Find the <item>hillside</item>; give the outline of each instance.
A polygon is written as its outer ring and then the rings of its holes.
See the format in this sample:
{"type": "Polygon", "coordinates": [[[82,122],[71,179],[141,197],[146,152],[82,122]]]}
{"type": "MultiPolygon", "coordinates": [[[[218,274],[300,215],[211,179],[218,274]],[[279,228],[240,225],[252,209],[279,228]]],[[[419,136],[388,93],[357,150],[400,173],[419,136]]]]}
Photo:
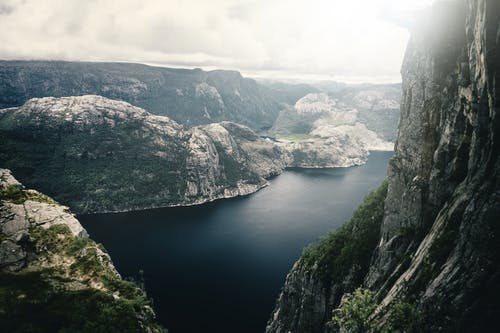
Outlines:
{"type": "Polygon", "coordinates": [[[130,63],[102,63],[51,61],[0,61],[0,108],[19,107],[31,98],[40,97],[59,97],[89,95],[98,95],[117,100],[122,100],[145,109],[154,114],[167,116],[177,122],[187,126],[192,126],[223,121],[233,121],[249,126],[255,130],[265,129],[272,126],[283,104],[293,104],[299,98],[315,89],[308,86],[298,86],[282,85],[277,88],[265,86],[251,79],[243,77],[239,72],[220,70],[210,71],[167,68],[130,63]]]}
{"type": "Polygon", "coordinates": [[[103,246],[94,242],[67,207],[62,206],[48,196],[34,190],[28,190],[14,178],[9,170],[0,169],[0,282],[0,324],[3,331],[10,332],[152,332],[167,332],[155,322],[155,316],[151,302],[143,291],[136,284],[123,280],[120,276],[103,246]]]}
{"type": "Polygon", "coordinates": [[[76,97],[30,99],[23,107],[0,110],[0,159],[2,167],[10,168],[27,186],[38,188],[79,213],[119,211],[194,204],[252,193],[266,185],[266,177],[280,173],[290,162],[289,154],[274,144],[257,136],[252,130],[244,126],[228,122],[198,126],[188,129],[167,117],[153,115],[142,109],[123,102],[92,95],[76,97]]]}

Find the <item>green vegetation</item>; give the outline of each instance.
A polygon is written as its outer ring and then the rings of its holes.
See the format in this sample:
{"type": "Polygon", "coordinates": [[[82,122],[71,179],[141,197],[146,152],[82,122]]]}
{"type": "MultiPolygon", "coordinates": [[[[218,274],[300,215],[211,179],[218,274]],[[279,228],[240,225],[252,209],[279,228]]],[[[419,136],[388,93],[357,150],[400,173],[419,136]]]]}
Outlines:
{"type": "MultiPolygon", "coordinates": [[[[368,195],[354,213],[351,220],[335,231],[306,248],[301,259],[303,263],[311,267],[316,264],[320,274],[325,283],[342,285],[345,277],[349,275],[353,286],[360,286],[368,269],[372,254],[376,247],[380,232],[380,227],[383,219],[384,203],[387,192],[387,182],[384,182],[377,190],[368,195]]],[[[340,328],[342,332],[356,333],[373,332],[391,333],[396,332],[418,332],[418,324],[421,318],[421,314],[414,305],[416,298],[398,299],[393,300],[389,305],[377,312],[378,302],[374,293],[366,289],[358,288],[344,298],[339,308],[335,310],[333,314],[332,323],[340,328]],[[378,321],[381,317],[384,320],[378,321]]],[[[350,292],[354,288],[347,286],[342,292],[350,292]]],[[[402,232],[408,232],[412,229],[406,229],[402,232]]]]}
{"type": "Polygon", "coordinates": [[[68,226],[63,224],[58,224],[46,229],[39,227],[32,227],[30,233],[33,243],[33,247],[36,253],[43,254],[44,257],[49,257],[54,254],[77,258],[70,266],[70,272],[72,277],[77,273],[82,276],[84,276],[88,279],[97,278],[105,280],[116,279],[116,275],[108,268],[109,260],[106,256],[100,256],[102,249],[102,245],[100,246],[89,238],[77,237],[73,236],[68,226]]]}
{"type": "Polygon", "coordinates": [[[383,217],[384,207],[384,202],[387,192],[387,182],[384,182],[378,189],[367,196],[355,212],[350,220],[338,229],[332,232],[318,241],[305,248],[301,259],[304,264],[311,266],[317,263],[320,273],[327,283],[336,283],[341,282],[348,273],[352,273],[355,268],[355,280],[360,283],[368,268],[373,251],[375,248],[379,239],[380,227],[383,217]]]}
{"type": "Polygon", "coordinates": [[[276,138],[280,140],[284,140],[291,141],[295,142],[305,140],[311,137],[307,134],[303,134],[297,133],[298,134],[282,135],[277,135],[276,138]]]}
{"type": "Polygon", "coordinates": [[[4,187],[0,190],[0,200],[10,201],[16,204],[21,204],[27,200],[31,200],[41,202],[52,204],[57,204],[57,202],[51,198],[45,195],[38,192],[29,190],[30,191],[24,190],[24,186],[17,184],[11,184],[4,187]]]}
{"type": "Polygon", "coordinates": [[[242,179],[246,179],[251,183],[259,183],[260,177],[254,172],[250,170],[246,167],[237,161],[231,156],[226,153],[224,147],[219,143],[214,141],[214,144],[217,150],[219,156],[219,160],[223,168],[225,176],[225,186],[236,186],[237,182],[242,179]]]}
{"type": "Polygon", "coordinates": [[[53,278],[53,272],[49,271],[20,274],[0,274],[0,325],[5,332],[59,332],[63,333],[70,332],[140,332],[138,314],[143,305],[143,300],[130,299],[124,298],[116,299],[111,295],[102,291],[93,289],[73,290],[65,290],[62,284],[54,283],[53,278]]]}
{"type": "Polygon", "coordinates": [[[333,312],[333,322],[346,331],[350,333],[364,333],[369,331],[371,327],[371,322],[370,318],[377,306],[374,295],[370,290],[366,289],[358,288],[352,294],[348,294],[344,299],[340,307],[333,312]]]}
{"type": "Polygon", "coordinates": [[[9,185],[5,187],[3,187],[0,191],[0,200],[4,200],[13,202],[14,203],[19,204],[25,201],[26,199],[26,195],[22,185],[9,185]]]}
{"type": "Polygon", "coordinates": [[[54,200],[50,197],[41,193],[34,191],[25,191],[26,199],[27,200],[31,200],[45,203],[52,204],[58,204],[58,202],[54,200]]]}
{"type": "Polygon", "coordinates": [[[321,114],[308,114],[298,113],[294,108],[282,110],[276,120],[270,132],[271,134],[281,138],[288,138],[293,141],[300,140],[304,138],[307,138],[313,127],[314,122],[318,119],[321,118],[321,114]]]}
{"type": "Polygon", "coordinates": [[[419,332],[418,324],[422,318],[420,313],[413,304],[404,301],[398,298],[389,303],[385,308],[381,308],[379,313],[376,312],[378,304],[374,293],[368,289],[358,288],[351,294],[347,294],[343,300],[341,306],[333,312],[332,322],[343,332],[356,333],[374,332],[387,333],[412,332],[419,332]],[[377,319],[384,318],[381,320],[377,319]]]}
{"type": "Polygon", "coordinates": [[[420,324],[423,318],[422,314],[416,307],[414,303],[408,302],[398,298],[390,303],[385,310],[386,314],[386,319],[384,324],[382,327],[382,333],[414,332],[420,332],[421,330],[420,324]]]}
{"type": "MultiPolygon", "coordinates": [[[[112,128],[105,124],[96,125],[92,133],[72,130],[71,126],[55,123],[52,129],[32,125],[28,122],[15,122],[15,126],[2,129],[0,133],[2,148],[0,159],[4,161],[4,167],[11,169],[18,179],[22,181],[26,186],[35,188],[54,197],[57,201],[71,207],[74,212],[83,213],[106,210],[120,210],[138,207],[163,206],[173,203],[180,203],[184,197],[187,176],[185,164],[187,153],[181,138],[172,138],[167,145],[155,146],[151,138],[144,136],[138,123],[118,123],[112,128]],[[158,150],[165,155],[157,156],[151,153],[158,150]],[[143,195],[146,193],[153,193],[156,195],[143,195]]],[[[34,198],[43,201],[45,197],[34,198]]],[[[26,200],[20,197],[18,201],[26,200]]]]}
{"type": "Polygon", "coordinates": [[[118,276],[110,264],[109,258],[103,251],[102,245],[97,244],[89,238],[75,237],[66,224],[56,224],[47,229],[36,226],[30,227],[30,243],[29,250],[36,254],[36,261],[32,263],[30,269],[16,273],[0,273],[0,327],[7,332],[146,332],[144,325],[158,332],[164,330],[155,324],[151,304],[144,291],[131,282],[123,280],[118,276]],[[96,285],[103,286],[96,289],[96,285]]]}
{"type": "Polygon", "coordinates": [[[47,229],[42,229],[44,228],[38,226],[30,228],[30,237],[34,243],[32,245],[36,253],[44,253],[45,255],[49,255],[53,253],[65,253],[67,248],[69,247],[75,237],[72,234],[68,226],[64,224],[56,224],[47,229]]]}
{"type": "MultiPolygon", "coordinates": [[[[306,162],[308,159],[308,154],[303,151],[298,149],[294,149],[292,152],[294,160],[296,163],[301,162],[305,160],[306,162]]],[[[312,153],[310,154],[312,155],[316,152],[312,153]]]]}

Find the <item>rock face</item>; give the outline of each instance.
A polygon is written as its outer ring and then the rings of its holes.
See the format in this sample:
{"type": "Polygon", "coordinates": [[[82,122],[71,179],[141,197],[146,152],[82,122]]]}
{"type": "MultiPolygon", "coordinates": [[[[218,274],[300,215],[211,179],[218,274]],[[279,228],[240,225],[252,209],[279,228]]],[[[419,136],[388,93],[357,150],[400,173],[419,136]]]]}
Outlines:
{"type": "MultiPolygon", "coordinates": [[[[500,95],[498,84],[500,77],[500,3],[495,0],[464,0],[437,3],[422,15],[409,43],[402,70],[403,92],[399,133],[394,156],[388,169],[388,187],[383,220],[377,235],[376,247],[367,247],[366,252],[371,258],[370,265],[358,272],[362,279],[351,278],[349,270],[329,275],[325,281],[311,279],[310,271],[331,268],[333,264],[316,259],[307,266],[303,257],[290,273],[266,332],[307,332],[342,331],[349,330],[330,321],[332,310],[339,306],[342,294],[351,292],[358,286],[371,289],[376,295],[377,306],[371,317],[371,332],[391,323],[390,307],[402,303],[416,315],[414,326],[400,327],[400,331],[441,331],[488,332],[497,330],[497,319],[500,314],[500,249],[498,240],[500,233],[498,218],[500,214],[500,122],[498,114],[500,95]],[[333,287],[344,291],[327,301],[333,287]],[[304,302],[311,299],[320,300],[312,305],[304,302]]],[[[341,256],[346,247],[327,245],[325,251],[341,256]]],[[[360,267],[351,261],[352,270],[360,267]]]]}
{"type": "Polygon", "coordinates": [[[143,291],[131,283],[122,280],[102,246],[92,241],[78,221],[70,212],[68,208],[60,205],[50,198],[34,190],[26,190],[12,175],[9,170],[0,169],[0,279],[2,286],[0,293],[0,321],[4,330],[12,332],[30,331],[34,327],[41,331],[79,330],[86,331],[117,329],[124,332],[164,332],[155,322],[155,315],[143,291]]]}
{"type": "Polygon", "coordinates": [[[90,96],[32,99],[19,108],[0,110],[0,164],[14,171],[17,177],[30,187],[37,187],[73,209],[77,213],[116,211],[195,204],[254,192],[267,184],[265,177],[280,173],[290,160],[290,155],[272,142],[262,139],[247,127],[228,122],[205,125],[187,129],[167,117],[153,115],[125,102],[111,100],[100,96],[90,96]]]}
{"type": "Polygon", "coordinates": [[[393,143],[397,137],[399,118],[400,120],[400,108],[401,84],[378,84],[376,85],[356,85],[348,87],[334,94],[340,102],[350,106],[358,111],[358,121],[366,126],[368,130],[375,132],[380,139],[386,141],[393,143]]]}
{"type": "Polygon", "coordinates": [[[366,163],[369,153],[365,146],[357,140],[353,140],[352,137],[344,133],[335,132],[323,137],[314,137],[306,138],[294,141],[290,140],[280,140],[278,144],[293,155],[291,166],[301,168],[320,168],[349,167],[366,163]]]}
{"type": "Polygon", "coordinates": [[[271,127],[282,107],[281,103],[293,104],[299,98],[315,89],[309,86],[293,87],[285,86],[280,89],[260,84],[251,79],[242,77],[240,73],[235,71],[209,71],[166,68],[128,63],[103,63],[44,61],[0,61],[0,108],[19,107],[33,97],[58,97],[88,95],[100,95],[111,99],[122,100],[145,109],[154,114],[166,116],[186,126],[192,126],[223,121],[234,121],[251,127],[256,130],[271,127]]]}
{"type": "Polygon", "coordinates": [[[364,122],[359,121],[361,112],[353,105],[359,106],[365,114],[372,114],[372,119],[379,119],[377,114],[381,113],[377,105],[381,105],[393,107],[392,112],[397,115],[399,111],[399,104],[383,99],[383,93],[373,96],[366,90],[353,95],[349,103],[342,102],[326,93],[311,93],[298,100],[293,108],[287,108],[281,112],[270,132],[274,135],[284,148],[291,152],[294,157],[293,167],[342,167],[362,164],[366,162],[369,150],[393,150],[393,143],[385,140],[383,130],[380,134],[368,129],[364,122]],[[365,111],[371,107],[370,111],[365,111]]]}
{"type": "Polygon", "coordinates": [[[284,144],[293,141],[293,145],[281,145],[297,158],[293,166],[300,167],[338,167],[362,164],[367,160],[368,150],[392,150],[399,113],[399,105],[394,96],[400,95],[400,85],[369,85],[347,86],[333,83],[316,87],[305,84],[291,84],[276,82],[257,81],[242,77],[240,73],[233,71],[210,71],[163,68],[129,63],[102,63],[47,61],[0,61],[0,108],[19,107],[32,98],[78,96],[91,94],[128,102],[153,114],[166,116],[187,128],[224,121],[240,123],[251,128],[261,134],[269,134],[268,130],[272,127],[271,135],[279,134],[284,137],[284,144]],[[355,112],[357,116],[356,126],[352,123],[339,124],[330,113],[344,109],[355,112]],[[323,102],[334,109],[313,113],[314,106],[321,107],[323,102]],[[297,143],[297,136],[307,135],[307,142],[297,143]],[[333,97],[328,96],[320,91],[328,91],[333,97]],[[297,115],[295,110],[308,110],[297,115]],[[319,123],[313,124],[316,119],[319,123]]]}
{"type": "Polygon", "coordinates": [[[286,281],[278,300],[274,311],[267,325],[266,332],[286,333],[291,332],[325,332],[332,317],[332,311],[338,306],[343,294],[351,291],[362,283],[370,262],[371,255],[377,245],[380,228],[384,213],[384,202],[387,192],[387,185],[385,182],[378,190],[368,195],[360,206],[354,213],[352,218],[340,228],[307,247],[286,278],[286,281]]]}

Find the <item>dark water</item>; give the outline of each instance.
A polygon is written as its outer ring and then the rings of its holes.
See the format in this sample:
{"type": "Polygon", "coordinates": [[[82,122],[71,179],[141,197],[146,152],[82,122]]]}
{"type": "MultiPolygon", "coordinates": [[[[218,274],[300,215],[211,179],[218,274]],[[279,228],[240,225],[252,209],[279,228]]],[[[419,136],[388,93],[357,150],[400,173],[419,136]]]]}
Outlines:
{"type": "Polygon", "coordinates": [[[202,332],[206,333],[263,332],[287,273],[301,253],[303,247],[328,231],[336,228],[346,221],[367,193],[377,188],[385,176],[387,164],[392,152],[373,152],[365,166],[348,168],[305,170],[290,170],[271,180],[270,186],[248,197],[225,200],[193,207],[159,209],[137,212],[80,216],[80,220],[94,239],[102,243],[110,253],[117,268],[123,276],[137,276],[138,270],[144,270],[147,293],[152,297],[159,320],[173,333],[202,332]]]}

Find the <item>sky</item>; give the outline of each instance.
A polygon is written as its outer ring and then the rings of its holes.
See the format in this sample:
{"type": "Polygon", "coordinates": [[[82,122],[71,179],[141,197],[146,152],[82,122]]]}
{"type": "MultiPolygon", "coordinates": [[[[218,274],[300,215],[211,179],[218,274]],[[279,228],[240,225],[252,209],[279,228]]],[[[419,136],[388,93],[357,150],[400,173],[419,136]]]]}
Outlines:
{"type": "Polygon", "coordinates": [[[300,81],[333,80],[348,82],[399,82],[401,65],[409,35],[413,13],[431,4],[434,0],[0,0],[0,59],[31,59],[138,62],[163,66],[210,69],[231,69],[241,71],[244,75],[258,78],[283,79],[300,81]]]}

